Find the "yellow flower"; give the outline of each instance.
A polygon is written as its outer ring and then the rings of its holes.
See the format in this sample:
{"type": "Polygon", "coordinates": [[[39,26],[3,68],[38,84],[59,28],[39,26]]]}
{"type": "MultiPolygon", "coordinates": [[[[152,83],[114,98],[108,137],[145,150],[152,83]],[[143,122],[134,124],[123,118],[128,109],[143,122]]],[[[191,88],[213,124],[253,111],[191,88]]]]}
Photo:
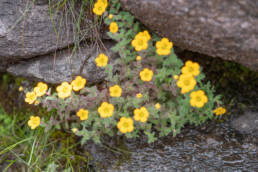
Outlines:
{"type": "Polygon", "coordinates": [[[79,130],[76,128],[72,128],[72,132],[75,133],[79,130]]]}
{"type": "Polygon", "coordinates": [[[21,86],[20,85],[19,90],[20,92],[24,90],[25,89],[21,86]]]}
{"type": "Polygon", "coordinates": [[[82,76],[77,76],[71,83],[72,86],[74,91],[78,91],[85,87],[87,81],[85,81],[87,80],[81,77],[82,76]]]}
{"type": "Polygon", "coordinates": [[[69,97],[71,94],[72,90],[72,86],[67,82],[63,82],[63,83],[56,88],[56,89],[58,93],[58,97],[63,99],[69,97]]]}
{"type": "Polygon", "coordinates": [[[116,22],[111,22],[109,28],[110,32],[112,33],[116,33],[118,30],[118,26],[116,22]]]}
{"type": "Polygon", "coordinates": [[[40,124],[40,117],[36,116],[30,116],[30,120],[28,122],[29,127],[33,130],[39,126],[40,124]]]}
{"type": "Polygon", "coordinates": [[[40,81],[34,89],[35,94],[36,92],[37,97],[41,97],[42,96],[47,92],[48,86],[47,84],[41,82],[40,81]]]}
{"type": "Polygon", "coordinates": [[[208,99],[204,92],[205,91],[199,90],[197,91],[195,91],[191,92],[190,97],[190,102],[191,106],[199,108],[203,107],[205,103],[206,104],[208,101],[208,99]]]}
{"type": "Polygon", "coordinates": [[[159,110],[161,106],[158,102],[157,104],[156,102],[155,107],[158,111],[159,110]]]}
{"type": "Polygon", "coordinates": [[[34,102],[37,98],[37,96],[35,92],[27,92],[26,95],[25,102],[30,103],[28,104],[33,104],[34,102]]]}
{"type": "Polygon", "coordinates": [[[153,75],[153,71],[147,68],[144,68],[140,73],[140,77],[142,81],[144,81],[148,82],[152,80],[153,75]]]}
{"type": "Polygon", "coordinates": [[[131,43],[131,44],[135,49],[137,51],[146,50],[148,47],[148,38],[143,34],[139,34],[137,35],[136,35],[134,39],[131,43]]]}
{"type": "Polygon", "coordinates": [[[142,108],[136,109],[134,111],[134,118],[136,121],[145,122],[147,121],[149,114],[148,110],[144,107],[140,107],[142,108]]]}
{"type": "Polygon", "coordinates": [[[226,109],[222,107],[218,107],[218,108],[212,111],[215,113],[218,117],[218,115],[222,115],[222,114],[226,113],[226,109]]]}
{"type": "Polygon", "coordinates": [[[129,117],[130,118],[122,117],[121,117],[119,122],[117,123],[117,127],[120,131],[122,133],[132,132],[134,128],[133,124],[133,120],[129,117]]]}
{"type": "Polygon", "coordinates": [[[173,43],[171,42],[166,38],[162,38],[160,41],[156,42],[156,53],[159,55],[169,55],[171,51],[172,46],[173,48],[173,43]]]}
{"type": "Polygon", "coordinates": [[[88,110],[82,109],[80,109],[77,113],[76,115],[81,118],[79,119],[81,120],[87,120],[88,118],[88,110]]]}
{"type": "Polygon", "coordinates": [[[97,66],[100,67],[105,67],[106,66],[108,62],[108,57],[104,54],[103,53],[99,54],[99,55],[95,60],[97,66]]]}
{"type": "Polygon", "coordinates": [[[181,74],[183,75],[180,75],[179,79],[176,84],[177,84],[178,87],[181,88],[181,93],[184,94],[194,89],[195,85],[196,85],[196,81],[192,75],[185,74],[181,74]]]}
{"type": "Polygon", "coordinates": [[[39,103],[37,99],[34,104],[34,105],[38,105],[39,103]]]}
{"type": "Polygon", "coordinates": [[[140,94],[139,92],[136,96],[137,98],[141,98],[142,96],[141,92],[140,94]]]}
{"type": "Polygon", "coordinates": [[[101,2],[105,4],[105,9],[108,5],[108,0],[99,0],[96,2],[101,2]]]}
{"type": "Polygon", "coordinates": [[[136,59],[138,61],[139,61],[143,58],[141,56],[137,56],[136,59]]]}
{"type": "Polygon", "coordinates": [[[101,15],[105,12],[107,5],[104,3],[100,1],[97,1],[94,5],[93,12],[97,15],[101,15]]]}
{"type": "Polygon", "coordinates": [[[183,74],[190,74],[194,76],[198,76],[200,72],[199,68],[199,64],[195,62],[193,62],[189,60],[185,63],[185,65],[181,70],[183,74]]]}
{"type": "Polygon", "coordinates": [[[98,109],[98,113],[100,114],[101,118],[105,118],[110,117],[112,116],[114,111],[114,107],[113,105],[106,102],[103,102],[99,108],[98,109]]]}
{"type": "Polygon", "coordinates": [[[113,18],[113,15],[111,14],[109,14],[108,18],[111,19],[113,18]]]}
{"type": "Polygon", "coordinates": [[[109,88],[111,98],[112,97],[120,97],[122,93],[122,90],[120,86],[119,85],[115,85],[109,88]]]}
{"type": "MultiPolygon", "coordinates": [[[[151,37],[148,31],[146,29],[143,33],[145,37],[146,37],[148,41],[152,38],[151,37]]],[[[140,33],[141,33],[141,32],[140,31],[140,33]]]]}
{"type": "Polygon", "coordinates": [[[177,75],[175,75],[173,76],[174,80],[178,80],[179,76],[177,75]]]}

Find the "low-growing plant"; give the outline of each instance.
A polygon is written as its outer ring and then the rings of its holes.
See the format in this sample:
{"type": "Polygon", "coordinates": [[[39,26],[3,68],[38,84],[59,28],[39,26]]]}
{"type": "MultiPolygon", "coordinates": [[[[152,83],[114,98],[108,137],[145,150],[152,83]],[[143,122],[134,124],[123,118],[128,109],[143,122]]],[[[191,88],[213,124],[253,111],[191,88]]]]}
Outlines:
{"type": "Polygon", "coordinates": [[[56,109],[58,115],[47,118],[45,117],[31,116],[28,125],[33,129],[37,128],[39,125],[45,127],[46,132],[53,128],[69,130],[82,137],[81,143],[83,144],[90,139],[97,143],[101,143],[101,137],[104,133],[110,136],[117,135],[124,135],[128,138],[133,138],[138,137],[143,133],[148,136],[148,142],[154,142],[158,138],[173,133],[174,136],[179,133],[182,127],[187,123],[199,125],[214,117],[214,112],[217,116],[225,113],[225,108],[213,109],[221,104],[219,95],[215,96],[213,87],[209,83],[202,83],[204,76],[198,63],[188,61],[184,64],[175,54],[173,48],[173,44],[168,38],[161,38],[151,32],[151,34],[128,12],[122,11],[118,0],[110,0],[109,5],[107,0],[99,0],[94,4],[93,11],[98,21],[104,18],[105,24],[109,25],[109,29],[108,36],[117,42],[111,50],[119,54],[120,58],[114,59],[110,63],[110,58],[99,49],[99,56],[95,58],[96,66],[104,69],[107,75],[106,81],[95,86],[85,87],[87,80],[81,76],[77,76],[71,83],[64,82],[56,88],[56,92],[49,89],[47,85],[40,82],[33,90],[29,92],[25,88],[26,96],[25,101],[31,104],[41,104],[49,110],[56,109]]]}

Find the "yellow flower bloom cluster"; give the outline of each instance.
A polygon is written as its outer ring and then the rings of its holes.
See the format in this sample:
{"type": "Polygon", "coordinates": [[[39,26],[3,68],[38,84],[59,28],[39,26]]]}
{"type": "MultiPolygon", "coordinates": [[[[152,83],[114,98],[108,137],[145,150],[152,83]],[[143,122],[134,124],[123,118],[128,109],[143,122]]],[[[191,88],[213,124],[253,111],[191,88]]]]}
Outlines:
{"type": "Polygon", "coordinates": [[[162,106],[158,103],[157,104],[156,102],[155,107],[158,111],[161,107],[162,106]]]}
{"type": "Polygon", "coordinates": [[[142,32],[140,32],[136,35],[134,39],[131,43],[131,44],[135,49],[137,51],[146,50],[148,47],[148,42],[151,38],[151,37],[148,31],[146,30],[142,32]]]}
{"type": "Polygon", "coordinates": [[[108,1],[106,0],[99,0],[94,4],[93,13],[100,16],[101,15],[104,13],[108,5],[108,1]]]}
{"type": "Polygon", "coordinates": [[[111,22],[109,28],[109,29],[111,33],[116,33],[117,32],[119,28],[117,23],[115,22],[111,22]]]}
{"type": "Polygon", "coordinates": [[[148,111],[145,107],[140,107],[142,108],[136,109],[134,111],[134,119],[137,121],[144,122],[142,123],[146,122],[149,116],[149,112],[148,111]]]}
{"type": "Polygon", "coordinates": [[[142,94],[140,93],[139,93],[135,96],[139,99],[142,98],[142,94]]]}
{"type": "Polygon", "coordinates": [[[142,57],[141,56],[137,56],[136,59],[137,61],[141,61],[142,57]]]}
{"type": "Polygon", "coordinates": [[[30,120],[28,122],[29,127],[33,130],[39,126],[40,124],[40,117],[36,116],[30,116],[30,120]]]}
{"type": "Polygon", "coordinates": [[[80,76],[77,76],[71,83],[70,85],[68,82],[62,82],[61,85],[57,86],[56,90],[58,94],[58,97],[64,99],[70,96],[72,92],[72,90],[77,91],[78,91],[84,88],[86,84],[86,79],[80,76]]]}
{"type": "Polygon", "coordinates": [[[156,53],[159,55],[169,55],[171,51],[172,46],[173,48],[173,43],[171,42],[166,38],[162,38],[160,41],[156,42],[156,53]]]}
{"type": "Polygon", "coordinates": [[[87,120],[88,118],[88,110],[82,109],[80,109],[77,113],[76,115],[81,118],[79,119],[81,120],[87,120]]]}
{"type": "Polygon", "coordinates": [[[181,70],[183,74],[190,74],[194,76],[198,76],[200,72],[199,68],[199,64],[195,62],[193,62],[189,60],[187,61],[186,62],[184,66],[183,66],[181,70]]]}
{"type": "Polygon", "coordinates": [[[109,88],[111,98],[112,97],[120,97],[122,93],[122,90],[120,86],[119,85],[115,85],[109,88]]]}
{"type": "Polygon", "coordinates": [[[181,74],[179,77],[179,78],[176,84],[177,84],[178,87],[181,88],[181,93],[183,94],[187,93],[192,90],[193,90],[196,84],[196,80],[195,79],[192,75],[188,74],[181,74]]]}
{"type": "Polygon", "coordinates": [[[41,97],[41,96],[45,95],[46,91],[47,93],[48,88],[47,84],[41,82],[40,81],[34,89],[35,94],[36,92],[37,97],[41,97]]]}
{"type": "Polygon", "coordinates": [[[212,111],[218,116],[226,113],[226,109],[222,107],[218,107],[218,108],[212,111]]]}
{"type": "Polygon", "coordinates": [[[134,128],[133,124],[133,120],[129,117],[130,118],[122,117],[121,117],[119,122],[117,124],[117,128],[123,133],[132,132],[134,128]]]}
{"type": "Polygon", "coordinates": [[[72,92],[72,84],[71,86],[68,82],[64,82],[56,88],[57,94],[58,92],[58,97],[64,99],[70,96],[72,92]]]}
{"type": "Polygon", "coordinates": [[[47,84],[40,82],[39,82],[36,87],[34,87],[33,91],[29,92],[26,93],[25,102],[27,102],[29,104],[33,104],[37,99],[37,98],[42,96],[45,95],[48,89],[48,88],[47,84]]]}
{"type": "Polygon", "coordinates": [[[72,86],[74,91],[78,91],[84,88],[86,84],[87,80],[86,82],[86,79],[82,78],[81,76],[77,76],[71,83],[72,86]]]}
{"type": "Polygon", "coordinates": [[[206,104],[208,101],[208,99],[204,92],[205,91],[199,90],[197,91],[195,91],[191,92],[190,97],[190,102],[191,106],[199,108],[203,107],[205,103],[206,104]]]}
{"type": "Polygon", "coordinates": [[[100,67],[105,67],[106,66],[108,62],[108,57],[104,54],[103,53],[99,54],[99,55],[95,60],[97,66],[100,67]]]}
{"type": "Polygon", "coordinates": [[[152,80],[153,75],[153,71],[147,68],[145,68],[139,73],[141,74],[139,74],[142,81],[144,81],[148,82],[152,80]]]}
{"type": "Polygon", "coordinates": [[[99,108],[98,107],[98,112],[101,118],[105,118],[110,117],[112,116],[114,111],[114,107],[113,105],[106,102],[103,102],[99,108]]]}

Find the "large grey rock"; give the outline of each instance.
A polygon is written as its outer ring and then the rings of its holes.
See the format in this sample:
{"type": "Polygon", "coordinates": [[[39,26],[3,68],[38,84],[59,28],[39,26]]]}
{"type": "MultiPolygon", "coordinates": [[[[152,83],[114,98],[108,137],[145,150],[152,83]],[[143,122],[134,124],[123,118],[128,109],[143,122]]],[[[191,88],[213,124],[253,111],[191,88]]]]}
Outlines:
{"type": "Polygon", "coordinates": [[[123,7],[131,12],[138,19],[152,30],[159,34],[159,35],[167,37],[174,42],[176,46],[204,54],[214,57],[220,57],[224,59],[238,62],[254,70],[258,70],[258,0],[139,0],[121,0],[122,6],[123,7]]]}
{"type": "Polygon", "coordinates": [[[80,75],[86,78],[88,84],[98,83],[104,80],[106,76],[103,68],[96,67],[95,59],[100,52],[104,52],[109,58],[109,63],[118,56],[109,50],[113,46],[113,42],[104,42],[106,49],[104,47],[103,51],[99,51],[95,48],[91,47],[82,46],[75,55],[71,55],[72,49],[61,50],[56,53],[49,55],[45,55],[12,65],[6,70],[14,75],[19,76],[31,79],[43,81],[47,83],[58,84],[64,81],[70,82],[75,76],[80,75]]]}
{"type": "Polygon", "coordinates": [[[231,126],[238,131],[243,134],[253,134],[257,136],[258,138],[258,113],[250,112],[245,112],[244,114],[239,117],[235,119],[231,122],[231,126]]]}
{"type": "Polygon", "coordinates": [[[0,60],[9,60],[14,61],[18,59],[22,59],[29,58],[40,55],[47,54],[56,50],[67,46],[73,43],[73,28],[72,24],[71,19],[68,14],[67,17],[61,10],[56,13],[52,10],[52,21],[49,14],[50,12],[48,1],[44,0],[37,0],[35,4],[33,4],[33,1],[7,0],[0,0],[0,8],[1,6],[0,15],[0,60]]]}

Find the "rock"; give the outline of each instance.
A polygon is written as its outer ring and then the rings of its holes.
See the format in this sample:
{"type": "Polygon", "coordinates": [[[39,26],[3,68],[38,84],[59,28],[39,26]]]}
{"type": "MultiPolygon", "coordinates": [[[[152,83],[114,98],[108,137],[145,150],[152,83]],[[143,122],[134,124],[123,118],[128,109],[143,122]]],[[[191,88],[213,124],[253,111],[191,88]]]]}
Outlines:
{"type": "MultiPolygon", "coordinates": [[[[43,82],[54,84],[58,84],[64,81],[70,82],[75,76],[80,75],[86,78],[88,84],[92,84],[97,83],[103,81],[106,76],[103,68],[97,68],[95,63],[95,59],[99,54],[96,48],[84,46],[82,46],[78,52],[73,56],[71,55],[72,51],[68,49],[57,51],[55,58],[55,54],[47,55],[42,56],[12,65],[6,70],[14,75],[36,80],[45,81],[43,82]]],[[[109,58],[109,64],[112,59],[116,58],[116,54],[112,53],[111,51],[103,51],[109,58]]],[[[113,42],[104,42],[106,49],[109,50],[114,44],[113,42]]]]}
{"type": "Polygon", "coordinates": [[[244,114],[237,118],[233,120],[232,120],[231,124],[232,128],[233,128],[243,134],[253,134],[257,136],[258,136],[258,113],[252,112],[245,112],[244,114]]]}
{"type": "Polygon", "coordinates": [[[25,59],[40,55],[49,54],[47,53],[53,52],[57,49],[66,47],[74,42],[73,27],[72,19],[69,15],[65,15],[61,9],[57,12],[53,9],[51,17],[52,17],[52,21],[50,17],[50,11],[48,3],[48,0],[36,0],[36,4],[33,4],[33,1],[7,0],[0,0],[0,8],[1,6],[0,15],[0,60],[6,61],[7,60],[15,61],[18,59],[25,59]]]}
{"type": "Polygon", "coordinates": [[[258,1],[248,0],[211,0],[207,1],[201,0],[143,0],[121,0],[122,5],[125,9],[130,11],[135,17],[152,30],[162,36],[167,37],[174,42],[175,45],[185,49],[215,57],[219,57],[224,59],[238,62],[258,72],[258,1]]]}

